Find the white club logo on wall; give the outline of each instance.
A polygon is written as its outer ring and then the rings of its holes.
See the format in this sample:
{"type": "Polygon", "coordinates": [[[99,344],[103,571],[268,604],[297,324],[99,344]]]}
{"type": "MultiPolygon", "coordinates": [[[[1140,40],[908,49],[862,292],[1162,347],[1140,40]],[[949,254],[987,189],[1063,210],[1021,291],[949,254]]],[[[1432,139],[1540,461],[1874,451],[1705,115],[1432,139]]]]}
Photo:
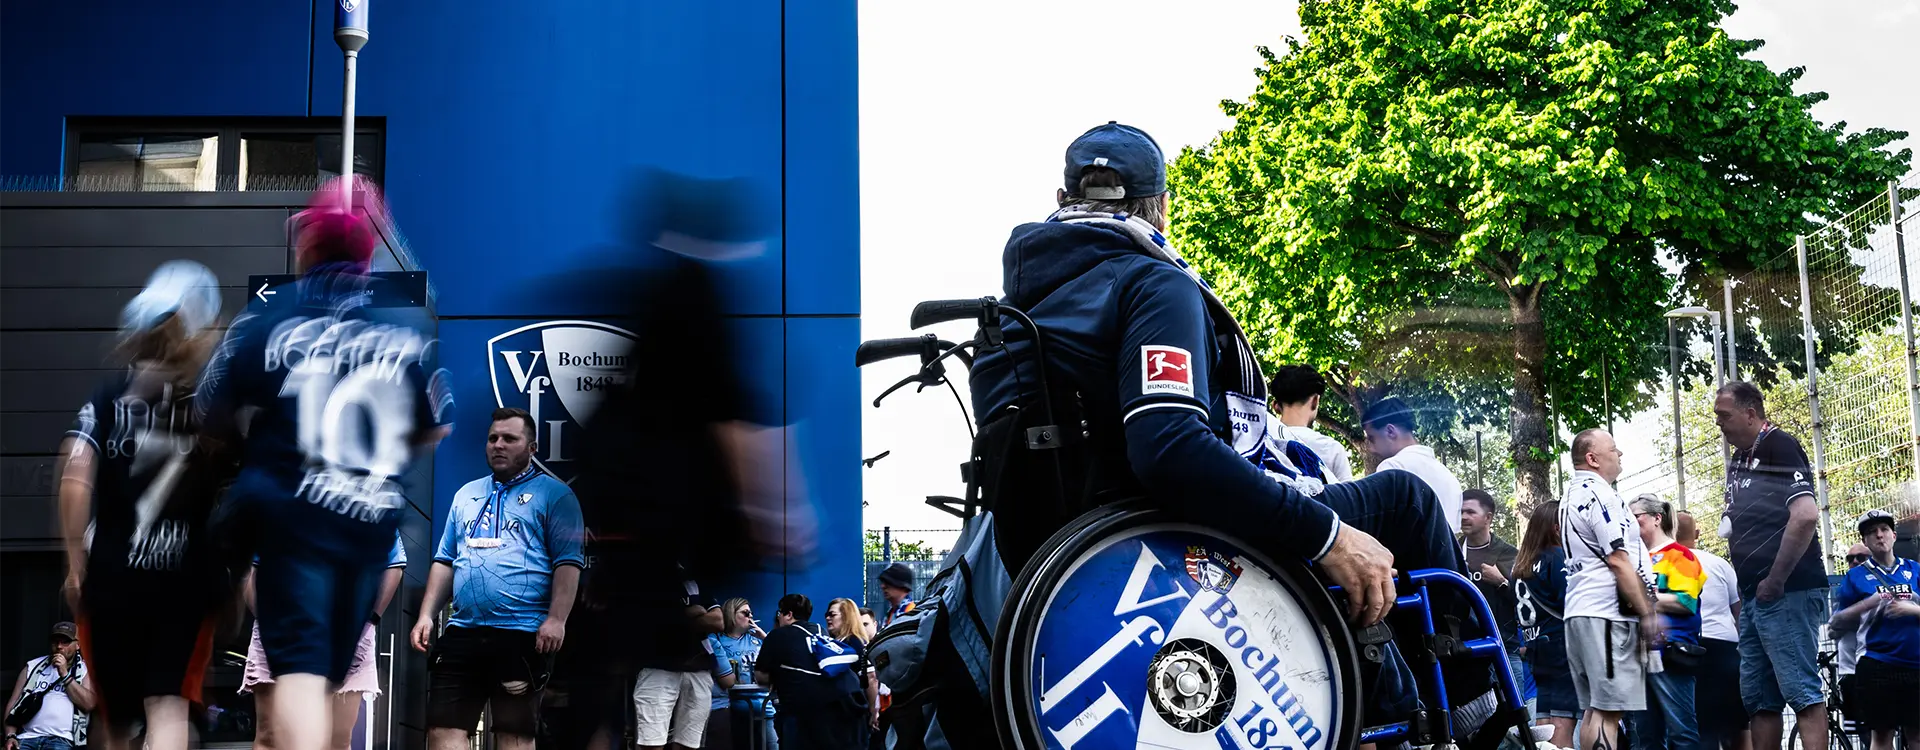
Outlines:
{"type": "Polygon", "coordinates": [[[577,447],[578,430],[590,421],[608,390],[624,382],[636,336],[625,329],[593,321],[563,320],[538,323],[507,331],[488,340],[488,366],[498,406],[525,408],[536,422],[538,447],[533,459],[544,470],[570,483],[575,474],[571,467],[577,447]]]}
{"type": "Polygon", "coordinates": [[[360,3],[360,0],[339,0],[341,8],[348,13],[354,12],[358,7],[360,3]]]}

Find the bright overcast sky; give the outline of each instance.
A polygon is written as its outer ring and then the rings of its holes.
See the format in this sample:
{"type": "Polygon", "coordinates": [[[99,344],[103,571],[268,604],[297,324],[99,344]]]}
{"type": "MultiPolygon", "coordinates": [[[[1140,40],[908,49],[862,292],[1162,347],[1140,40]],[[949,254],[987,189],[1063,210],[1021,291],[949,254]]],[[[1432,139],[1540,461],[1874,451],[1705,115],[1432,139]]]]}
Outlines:
{"type": "MultiPolygon", "coordinates": [[[[1229,0],[1172,4],[1134,0],[1097,3],[981,0],[969,3],[860,2],[862,338],[908,336],[907,313],[918,300],[1001,295],[999,256],[1011,226],[1045,217],[1061,179],[1061,155],[1071,139],[1093,125],[1116,119],[1154,135],[1170,157],[1186,145],[1202,146],[1230,123],[1216,103],[1251,93],[1260,44],[1280,48],[1282,35],[1299,33],[1295,2],[1229,0]]],[[[1818,117],[1920,132],[1920,65],[1896,57],[1920,40],[1920,0],[1778,0],[1746,4],[1727,24],[1733,36],[1769,40],[1757,56],[1776,68],[1806,65],[1802,88],[1833,94],[1815,110],[1818,117]]],[[[864,454],[892,453],[863,474],[867,528],[952,529],[959,521],[922,505],[925,495],[960,495],[958,467],[967,452],[968,436],[952,394],[898,392],[876,411],[870,400],[913,367],[898,361],[869,367],[863,376],[864,454]]],[[[1656,432],[1628,427],[1621,432],[1630,471],[1660,458],[1656,432]]],[[[940,330],[944,338],[963,340],[971,331],[958,322],[940,330]]]]}

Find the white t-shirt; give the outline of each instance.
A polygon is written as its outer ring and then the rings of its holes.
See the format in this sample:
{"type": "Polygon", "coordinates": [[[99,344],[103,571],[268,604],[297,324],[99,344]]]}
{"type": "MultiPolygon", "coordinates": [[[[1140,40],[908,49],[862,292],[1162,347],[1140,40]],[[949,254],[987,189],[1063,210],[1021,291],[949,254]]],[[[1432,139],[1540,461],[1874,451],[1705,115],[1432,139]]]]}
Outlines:
{"type": "Polygon", "coordinates": [[[1733,603],[1739,601],[1737,576],[1731,565],[1724,559],[1704,549],[1691,548],[1704,569],[1706,580],[1700,596],[1701,638],[1728,642],[1739,641],[1737,623],[1732,610],[1733,603]]]}
{"type": "MultiPolygon", "coordinates": [[[[56,737],[73,742],[76,725],[76,709],[68,695],[66,685],[62,684],[46,693],[39,710],[19,732],[18,737],[22,740],[39,737],[56,737]]],[[[25,684],[22,694],[43,688],[60,680],[61,676],[48,657],[42,656],[29,663],[27,668],[36,668],[25,684]]],[[[84,660],[74,660],[73,679],[77,681],[84,678],[87,672],[84,660]]]]}
{"type": "Polygon", "coordinates": [[[1285,431],[1275,436],[1302,443],[1321,459],[1323,471],[1329,482],[1352,482],[1353,478],[1351,459],[1346,446],[1337,439],[1319,432],[1310,427],[1300,427],[1285,425],[1276,418],[1271,423],[1271,429],[1285,431]]]}
{"type": "Polygon", "coordinates": [[[1381,470],[1396,469],[1410,472],[1424,481],[1435,493],[1454,534],[1461,533],[1460,517],[1462,502],[1462,487],[1459,481],[1437,458],[1433,450],[1425,445],[1413,445],[1402,450],[1394,456],[1381,461],[1377,467],[1381,470]]]}
{"type": "Polygon", "coordinates": [[[1637,524],[1626,504],[1598,474],[1577,470],[1561,505],[1560,518],[1568,572],[1564,612],[1566,618],[1593,617],[1632,623],[1637,617],[1622,612],[1615,576],[1604,560],[1615,550],[1625,549],[1646,586],[1651,587],[1653,579],[1649,555],[1639,534],[1637,524]]]}

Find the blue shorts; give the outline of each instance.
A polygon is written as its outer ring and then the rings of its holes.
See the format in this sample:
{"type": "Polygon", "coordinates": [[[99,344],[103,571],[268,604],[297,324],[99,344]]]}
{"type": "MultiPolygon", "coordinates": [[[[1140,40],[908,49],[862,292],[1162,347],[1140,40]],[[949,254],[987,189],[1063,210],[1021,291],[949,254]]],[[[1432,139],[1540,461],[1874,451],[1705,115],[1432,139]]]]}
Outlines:
{"type": "Polygon", "coordinates": [[[387,560],[384,554],[372,556],[363,561],[333,561],[320,556],[283,552],[264,545],[255,572],[255,607],[262,645],[275,678],[290,674],[323,674],[332,683],[342,682],[350,668],[363,629],[370,618],[387,560]]]}
{"type": "Polygon", "coordinates": [[[1536,703],[1535,716],[1543,718],[1579,718],[1582,714],[1571,673],[1563,670],[1555,672],[1534,670],[1532,674],[1536,690],[1536,703]]]}
{"type": "Polygon", "coordinates": [[[1819,626],[1829,621],[1828,591],[1824,588],[1785,592],[1781,598],[1771,602],[1762,601],[1753,595],[1743,596],[1739,622],[1740,689],[1744,706],[1749,715],[1765,712],[1776,713],[1790,706],[1795,713],[1825,700],[1816,660],[1819,626]]]}

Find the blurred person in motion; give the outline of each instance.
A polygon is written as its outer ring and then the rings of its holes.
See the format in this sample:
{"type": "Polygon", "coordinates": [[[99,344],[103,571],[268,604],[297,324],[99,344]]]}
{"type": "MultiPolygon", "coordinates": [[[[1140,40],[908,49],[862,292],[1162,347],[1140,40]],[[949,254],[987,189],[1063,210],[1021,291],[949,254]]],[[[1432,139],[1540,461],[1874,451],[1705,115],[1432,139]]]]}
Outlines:
{"type": "Polygon", "coordinates": [[[1554,747],[1572,747],[1575,725],[1582,711],[1568,667],[1564,607],[1567,583],[1559,517],[1561,501],[1548,501],[1534,508],[1512,567],[1516,600],[1516,619],[1528,668],[1536,687],[1535,724],[1553,727],[1551,741],[1554,747]]]}
{"type": "Polygon", "coordinates": [[[1749,750],[1751,741],[1748,729],[1748,715],[1741,702],[1738,690],[1728,688],[1738,685],[1740,670],[1737,621],[1740,605],[1739,590],[1735,571],[1725,559],[1698,545],[1699,528],[1692,513],[1676,510],[1675,540],[1692,550],[1706,572],[1706,583],[1700,595],[1701,642],[1706,650],[1705,661],[1696,680],[1696,704],[1702,749],[1749,750]],[[1701,684],[1709,687],[1704,690],[1697,689],[1701,684]]]}
{"type": "Polygon", "coordinates": [[[504,407],[493,411],[485,445],[490,476],[471,481],[453,494],[411,638],[414,649],[430,653],[427,718],[430,750],[456,750],[467,747],[484,709],[492,707],[489,725],[496,743],[506,750],[529,750],[537,731],[540,695],[551,672],[552,659],[564,643],[584,562],[581,508],[571,489],[533,464],[535,422],[526,410],[504,407]],[[436,618],[451,594],[452,612],[435,643],[436,618]]]}
{"type": "Polygon", "coordinates": [[[1648,708],[1630,716],[1639,749],[1648,750],[1666,747],[1688,750],[1701,746],[1697,726],[1696,679],[1706,655],[1700,641],[1702,622],[1699,597],[1707,582],[1706,572],[1693,551],[1670,537],[1675,517],[1670,504],[1648,493],[1638,496],[1631,506],[1642,542],[1649,553],[1655,584],[1655,609],[1660,618],[1663,640],[1653,647],[1662,654],[1663,670],[1649,675],[1648,708]]]}
{"type": "Polygon", "coordinates": [[[778,236],[776,200],[744,179],[705,179],[649,168],[641,170],[615,208],[625,245],[589,249],[583,270],[558,274],[528,284],[536,295],[564,295],[606,312],[605,321],[632,333],[631,351],[646,353],[609,372],[611,387],[596,390],[600,403],[581,421],[574,486],[593,540],[595,562],[582,589],[594,621],[576,645],[597,655],[581,674],[569,676],[574,713],[589,746],[610,749],[621,736],[629,680],[643,668],[690,667],[683,658],[687,581],[712,591],[738,588],[741,575],[781,566],[790,574],[807,566],[817,536],[801,482],[791,475],[786,429],[776,426],[740,368],[755,359],[723,312],[730,308],[723,292],[740,269],[765,259],[769,240],[778,236]],[[660,366],[662,356],[682,366],[660,366]]]}
{"type": "Polygon", "coordinates": [[[275,678],[273,702],[276,741],[282,750],[321,750],[332,735],[332,689],[346,678],[377,596],[398,524],[398,509],[408,504],[400,478],[418,454],[438,442],[450,428],[441,419],[452,403],[444,371],[427,376],[433,339],[371,306],[379,281],[367,275],[377,239],[369,221],[358,214],[384,212],[376,188],[355,176],[346,195],[337,180],[321,186],[308,209],[292,218],[298,282],[236,320],[211,360],[194,401],[203,414],[202,433],[245,444],[243,465],[225,500],[229,559],[258,552],[254,593],[263,650],[275,678]]]}
{"type": "MultiPolygon", "coordinates": [[[[1268,430],[1284,445],[1290,441],[1310,451],[1319,469],[1318,475],[1326,482],[1350,482],[1354,479],[1350,454],[1344,442],[1318,431],[1313,426],[1319,418],[1322,397],[1327,388],[1326,379],[1313,368],[1302,365],[1288,365],[1278,369],[1269,383],[1269,394],[1277,408],[1268,430]]],[[[1303,468],[1307,465],[1306,456],[1289,453],[1295,464],[1303,468]]]]}
{"type": "Polygon", "coordinates": [[[1520,654],[1521,648],[1516,621],[1516,594],[1510,579],[1518,553],[1514,546],[1494,536],[1491,526],[1501,510],[1497,500],[1484,489],[1464,490],[1461,513],[1462,549],[1466,564],[1465,571],[1486,600],[1494,615],[1516,682],[1524,695],[1530,682],[1525,661],[1520,654]]]}
{"type": "Polygon", "coordinates": [[[1809,459],[1797,439],[1769,422],[1763,395],[1753,384],[1734,380],[1717,389],[1713,408],[1717,425],[1732,452],[1727,479],[1725,517],[1730,521],[1729,558],[1736,572],[1742,599],[1740,614],[1741,691],[1756,746],[1762,750],[1779,750],[1784,730],[1783,709],[1793,709],[1802,747],[1817,748],[1828,745],[1825,697],[1817,662],[1819,625],[1828,621],[1827,580],[1816,529],[1819,515],[1809,459]]]}
{"type": "Polygon", "coordinates": [[[87,713],[98,705],[98,697],[92,686],[85,661],[81,656],[75,623],[61,622],[51,628],[49,654],[29,660],[20,672],[6,705],[6,750],[71,750],[79,743],[84,746],[89,720],[87,713]]]}
{"type": "Polygon", "coordinates": [[[914,573],[912,568],[901,562],[894,562],[882,570],[876,577],[881,589],[883,600],[886,604],[886,614],[879,624],[884,628],[915,610],[916,604],[910,597],[914,586],[914,573]]]}
{"type": "MultiPolygon", "coordinates": [[[[407,558],[403,539],[396,535],[374,607],[368,618],[346,677],[334,692],[332,723],[328,750],[350,750],[353,732],[365,696],[380,696],[378,665],[375,660],[377,625],[402,581],[407,558]]],[[[247,652],[239,693],[252,693],[255,700],[254,746],[256,750],[274,750],[279,747],[275,733],[273,688],[274,681],[256,622],[247,652]]],[[[250,570],[243,585],[248,607],[252,609],[255,601],[254,576],[250,570]]]]}
{"type": "Polygon", "coordinates": [[[1619,477],[1622,455],[1610,434],[1599,428],[1579,432],[1571,443],[1575,474],[1560,508],[1560,527],[1567,557],[1567,587],[1564,610],[1568,664],[1579,705],[1583,708],[1577,748],[1621,749],[1621,723],[1627,714],[1647,709],[1648,647],[1660,640],[1660,625],[1653,605],[1651,562],[1627,504],[1616,495],[1611,485],[1619,477]]]}
{"type": "Polygon", "coordinates": [[[211,656],[213,615],[227,584],[207,532],[209,514],[226,473],[217,465],[217,453],[201,443],[192,397],[218,335],[209,330],[219,316],[218,281],[207,267],[180,259],[162,265],[122,312],[117,353],[128,363],[103,381],[79,412],[61,447],[60,506],[68,565],[67,587],[100,703],[95,713],[99,745],[116,750],[128,747],[136,727],[145,724],[146,745],[153,750],[182,750],[187,746],[189,705],[200,701],[200,686],[211,656]]]}
{"type": "Polygon", "coordinates": [[[642,662],[633,695],[635,709],[637,744],[645,750],[667,747],[683,749],[701,748],[708,722],[712,695],[715,684],[714,671],[720,668],[718,655],[711,650],[710,638],[726,628],[720,606],[701,594],[698,582],[686,579],[681,611],[672,615],[654,631],[664,638],[642,662]]]}
{"type": "Polygon", "coordinates": [[[829,603],[825,619],[825,625],[830,636],[853,647],[860,656],[854,667],[866,696],[866,705],[869,712],[865,722],[858,726],[856,747],[864,747],[870,744],[872,733],[879,728],[880,707],[878,694],[879,682],[875,668],[869,657],[868,648],[872,641],[874,633],[859,621],[857,605],[850,599],[838,597],[829,603]]]}
{"type": "Polygon", "coordinates": [[[726,630],[708,636],[709,648],[716,662],[711,706],[706,733],[706,746],[724,750],[733,748],[729,691],[734,685],[752,681],[751,666],[757,660],[766,635],[755,618],[750,603],[745,598],[731,598],[722,603],[720,610],[726,630]]]}
{"type": "Polygon", "coordinates": [[[1389,397],[1377,401],[1367,409],[1363,425],[1366,446],[1379,460],[1377,471],[1396,469],[1406,471],[1418,477],[1432,489],[1451,529],[1456,533],[1461,533],[1461,507],[1464,496],[1461,484],[1455,475],[1440,462],[1431,447],[1421,444],[1416,434],[1414,413],[1410,406],[1399,398],[1389,397]]]}
{"type": "Polygon", "coordinates": [[[1843,608],[1833,616],[1830,625],[1835,630],[1858,629],[1862,649],[1854,672],[1857,702],[1851,713],[1871,734],[1872,750],[1893,750],[1896,731],[1904,733],[1905,750],[1920,750],[1920,603],[1915,596],[1916,579],[1920,579],[1920,563],[1894,555],[1896,535],[1894,517],[1885,510],[1873,509],[1863,515],[1856,526],[1871,557],[1847,572],[1836,598],[1843,608]]]}

